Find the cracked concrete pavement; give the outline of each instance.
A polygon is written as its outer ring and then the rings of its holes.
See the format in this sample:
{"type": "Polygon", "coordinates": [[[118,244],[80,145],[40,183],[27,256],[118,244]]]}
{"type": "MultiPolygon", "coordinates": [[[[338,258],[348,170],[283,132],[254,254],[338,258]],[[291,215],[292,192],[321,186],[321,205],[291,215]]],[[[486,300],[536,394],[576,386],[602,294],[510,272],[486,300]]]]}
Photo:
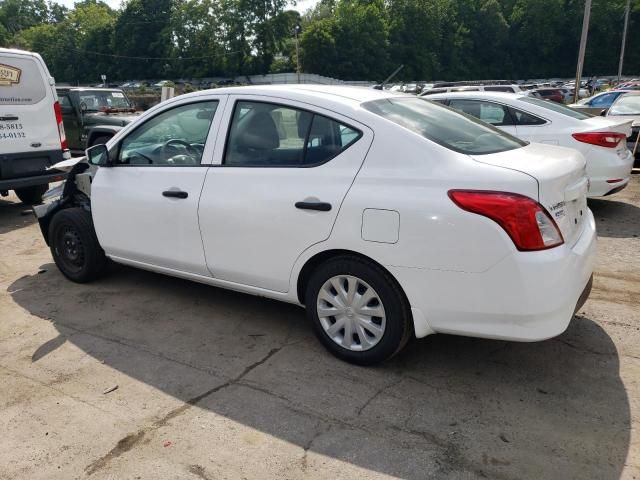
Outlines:
{"type": "Polygon", "coordinates": [[[34,220],[14,196],[0,202],[0,479],[128,479],[355,478],[462,479],[485,478],[640,479],[639,413],[640,397],[640,176],[634,176],[630,187],[613,197],[589,202],[598,222],[600,242],[593,294],[562,336],[545,342],[522,344],[439,335],[413,342],[404,353],[379,368],[349,366],[328,355],[314,339],[301,308],[119,266],[105,279],[89,285],[70,284],[57,272],[34,220]]]}

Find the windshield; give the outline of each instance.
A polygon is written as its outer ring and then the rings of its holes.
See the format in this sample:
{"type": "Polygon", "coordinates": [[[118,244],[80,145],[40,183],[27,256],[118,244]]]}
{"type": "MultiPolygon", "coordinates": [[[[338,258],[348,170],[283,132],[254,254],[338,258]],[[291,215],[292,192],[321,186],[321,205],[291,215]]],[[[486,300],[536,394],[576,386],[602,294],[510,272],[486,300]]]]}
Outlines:
{"type": "Polygon", "coordinates": [[[124,93],[115,91],[86,91],[84,92],[80,92],[80,97],[81,107],[84,103],[87,111],[92,111],[115,110],[123,109],[127,110],[132,108],[124,93]]]}
{"type": "Polygon", "coordinates": [[[566,106],[556,102],[541,99],[533,97],[520,97],[519,100],[523,102],[529,103],[570,117],[580,120],[592,118],[592,116],[570,108],[566,106]]]}
{"type": "Polygon", "coordinates": [[[611,106],[609,110],[608,115],[640,115],[640,95],[623,95],[611,106]]]}
{"type": "Polygon", "coordinates": [[[457,152],[470,155],[496,153],[519,148],[528,144],[489,125],[475,118],[436,103],[420,98],[388,98],[364,103],[363,108],[418,134],[431,141],[457,152]]]}

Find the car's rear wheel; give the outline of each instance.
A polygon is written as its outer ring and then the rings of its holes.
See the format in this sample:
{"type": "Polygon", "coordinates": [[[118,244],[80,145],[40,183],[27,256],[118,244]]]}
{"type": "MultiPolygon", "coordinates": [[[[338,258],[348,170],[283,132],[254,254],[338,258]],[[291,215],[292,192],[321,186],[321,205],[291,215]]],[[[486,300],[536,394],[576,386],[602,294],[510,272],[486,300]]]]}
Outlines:
{"type": "Polygon", "coordinates": [[[308,316],[313,325],[316,335],[326,348],[339,358],[352,363],[363,365],[370,365],[384,361],[396,354],[404,347],[412,334],[411,313],[406,299],[397,283],[384,269],[373,263],[356,257],[342,256],[330,260],[320,265],[311,276],[306,290],[305,301],[308,316]]]}
{"type": "Polygon", "coordinates": [[[55,263],[63,274],[72,281],[80,283],[85,283],[100,277],[106,271],[107,259],[97,239],[90,213],[81,208],[68,208],[60,211],[53,216],[49,228],[49,237],[50,247],[55,263]]]}
{"type": "Polygon", "coordinates": [[[29,205],[34,205],[40,203],[42,199],[43,194],[48,190],[48,184],[44,184],[42,185],[38,185],[14,190],[16,194],[22,203],[29,205]]]}

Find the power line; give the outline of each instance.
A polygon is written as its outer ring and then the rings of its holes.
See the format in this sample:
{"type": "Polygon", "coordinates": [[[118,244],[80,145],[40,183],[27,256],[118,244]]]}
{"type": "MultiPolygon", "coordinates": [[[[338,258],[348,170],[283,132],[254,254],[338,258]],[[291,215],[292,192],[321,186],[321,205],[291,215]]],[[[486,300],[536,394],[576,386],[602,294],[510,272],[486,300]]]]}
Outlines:
{"type": "Polygon", "coordinates": [[[211,55],[192,57],[151,57],[131,56],[105,53],[93,51],[70,48],[68,50],[73,50],[79,53],[86,54],[115,58],[138,60],[188,60],[209,59],[234,55],[243,53],[243,51],[226,52],[226,53],[215,55],[211,55]]]}

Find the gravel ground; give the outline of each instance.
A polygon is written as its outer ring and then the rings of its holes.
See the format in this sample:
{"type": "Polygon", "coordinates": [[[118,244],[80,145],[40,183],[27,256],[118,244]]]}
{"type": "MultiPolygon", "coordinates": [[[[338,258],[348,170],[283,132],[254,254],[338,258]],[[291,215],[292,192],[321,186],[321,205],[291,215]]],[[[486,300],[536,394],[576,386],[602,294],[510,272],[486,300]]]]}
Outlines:
{"type": "Polygon", "coordinates": [[[0,479],[97,479],[410,478],[640,479],[639,430],[640,388],[640,176],[635,176],[629,188],[610,198],[589,202],[599,223],[599,254],[592,296],[562,336],[545,342],[522,344],[438,335],[414,342],[402,355],[378,368],[357,368],[334,359],[319,346],[297,307],[122,267],[114,267],[110,276],[96,284],[78,285],[66,281],[57,271],[35,221],[14,196],[0,201],[0,479]]]}

